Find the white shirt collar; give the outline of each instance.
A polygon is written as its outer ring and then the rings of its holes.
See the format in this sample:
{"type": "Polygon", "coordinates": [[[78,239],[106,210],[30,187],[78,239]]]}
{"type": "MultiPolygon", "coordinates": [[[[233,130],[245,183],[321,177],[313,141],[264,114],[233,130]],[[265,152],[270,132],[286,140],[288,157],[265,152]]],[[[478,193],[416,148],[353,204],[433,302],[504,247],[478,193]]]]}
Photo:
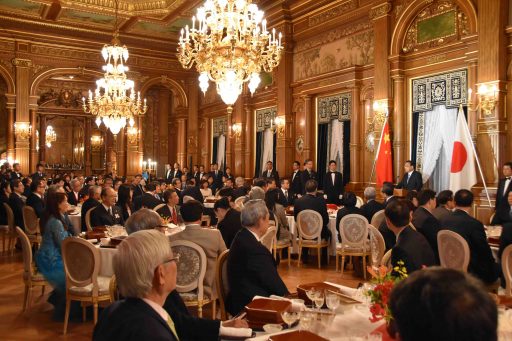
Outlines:
{"type": "Polygon", "coordinates": [[[252,234],[253,234],[257,241],[260,242],[260,238],[256,233],[251,230],[247,228],[248,231],[252,234]]]}
{"type": "Polygon", "coordinates": [[[42,197],[39,193],[35,192],[33,192],[35,195],[42,199],[42,197]]]}
{"type": "Polygon", "coordinates": [[[103,206],[108,213],[109,211],[109,207],[102,203],[103,206]]]}
{"type": "Polygon", "coordinates": [[[155,302],[145,298],[141,299],[157,312],[162,318],[166,323],[168,320],[169,315],[168,314],[163,307],[158,304],[155,302]]]}
{"type": "Polygon", "coordinates": [[[414,171],[410,171],[409,173],[408,171],[408,175],[411,176],[414,171]]]}

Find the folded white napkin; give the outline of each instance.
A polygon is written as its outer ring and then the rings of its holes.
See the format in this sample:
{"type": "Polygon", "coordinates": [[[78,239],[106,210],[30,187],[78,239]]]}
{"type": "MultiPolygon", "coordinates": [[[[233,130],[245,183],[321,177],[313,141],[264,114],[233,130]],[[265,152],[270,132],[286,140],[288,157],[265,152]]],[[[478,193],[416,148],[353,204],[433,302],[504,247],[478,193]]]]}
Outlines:
{"type": "Polygon", "coordinates": [[[239,338],[250,338],[252,335],[252,329],[250,328],[241,328],[227,327],[221,326],[219,331],[220,335],[224,337],[239,338]]]}
{"type": "Polygon", "coordinates": [[[326,281],[324,281],[324,283],[338,288],[341,292],[342,293],[348,296],[353,298],[356,296],[357,290],[357,289],[352,288],[348,287],[338,284],[326,281]]]}
{"type": "Polygon", "coordinates": [[[253,299],[253,300],[258,299],[266,299],[281,300],[288,301],[292,303],[292,311],[295,312],[301,311],[305,309],[305,304],[301,303],[297,303],[292,301],[292,300],[287,298],[274,295],[269,296],[271,297],[255,296],[253,299]]]}

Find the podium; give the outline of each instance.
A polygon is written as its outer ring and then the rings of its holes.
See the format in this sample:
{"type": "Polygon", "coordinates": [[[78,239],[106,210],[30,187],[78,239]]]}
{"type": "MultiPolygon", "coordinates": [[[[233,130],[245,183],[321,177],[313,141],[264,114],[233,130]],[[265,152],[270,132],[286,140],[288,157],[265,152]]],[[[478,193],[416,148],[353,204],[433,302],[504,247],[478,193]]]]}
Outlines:
{"type": "Polygon", "coordinates": [[[395,187],[393,194],[393,196],[400,198],[405,198],[407,196],[408,192],[408,190],[404,189],[396,189],[395,187]]]}

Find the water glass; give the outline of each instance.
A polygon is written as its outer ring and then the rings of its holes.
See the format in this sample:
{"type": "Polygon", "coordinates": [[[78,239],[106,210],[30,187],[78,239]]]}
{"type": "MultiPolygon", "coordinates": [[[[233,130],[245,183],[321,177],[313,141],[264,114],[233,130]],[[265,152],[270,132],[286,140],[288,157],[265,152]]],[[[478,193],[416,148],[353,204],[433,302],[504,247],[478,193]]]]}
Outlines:
{"type": "Polygon", "coordinates": [[[332,293],[326,293],[326,304],[328,308],[329,309],[334,312],[335,312],[338,307],[339,307],[340,303],[339,297],[336,294],[332,293]]]}
{"type": "Polygon", "coordinates": [[[291,325],[299,319],[299,314],[296,312],[285,311],[281,313],[281,316],[284,322],[287,324],[288,328],[291,328],[291,325]]]}
{"type": "Polygon", "coordinates": [[[319,290],[321,291],[317,291],[315,296],[314,297],[314,303],[317,309],[320,310],[324,304],[324,295],[323,291],[319,290]]]}
{"type": "Polygon", "coordinates": [[[311,311],[302,311],[300,314],[300,330],[308,331],[311,329],[313,320],[313,315],[311,311]]]}

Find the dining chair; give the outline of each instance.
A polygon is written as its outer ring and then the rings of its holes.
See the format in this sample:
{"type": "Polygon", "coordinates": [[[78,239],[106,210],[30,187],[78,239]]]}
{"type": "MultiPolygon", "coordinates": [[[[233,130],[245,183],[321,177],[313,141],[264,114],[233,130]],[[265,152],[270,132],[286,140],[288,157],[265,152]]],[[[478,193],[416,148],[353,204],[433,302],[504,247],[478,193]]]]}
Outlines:
{"type": "Polygon", "coordinates": [[[360,196],[356,196],[356,207],[359,208],[364,205],[364,201],[360,196]]]}
{"type": "Polygon", "coordinates": [[[368,240],[368,224],[367,220],[364,216],[357,214],[348,214],[341,219],[338,228],[342,240],[340,245],[336,248],[336,271],[338,271],[339,258],[341,255],[341,276],[343,276],[344,270],[345,259],[347,256],[352,257],[362,257],[363,263],[363,276],[366,281],[366,258],[371,255],[370,244],[368,240]]]}
{"type": "Polygon", "coordinates": [[[7,216],[7,228],[1,229],[2,236],[2,240],[3,248],[2,250],[4,254],[10,252],[11,256],[14,255],[14,247],[16,238],[17,238],[15,221],[14,214],[11,208],[7,203],[3,203],[7,216]],[[5,248],[6,241],[7,239],[7,243],[8,249],[5,248]]]}
{"type": "Polygon", "coordinates": [[[246,196],[242,196],[240,197],[236,198],[234,202],[238,209],[239,210],[241,210],[243,208],[245,199],[246,199],[246,196]]]}
{"type": "Polygon", "coordinates": [[[267,230],[265,234],[260,238],[260,242],[268,249],[270,253],[272,253],[274,248],[274,242],[276,238],[277,231],[277,227],[274,225],[270,225],[267,230]]]}
{"type": "Polygon", "coordinates": [[[226,299],[229,292],[229,285],[227,275],[227,261],[229,253],[229,248],[220,254],[217,259],[215,273],[215,280],[220,309],[221,319],[223,321],[228,319],[228,313],[225,306],[226,299]]]}
{"type": "Polygon", "coordinates": [[[506,283],[505,294],[508,296],[512,296],[512,245],[508,245],[504,250],[502,254],[501,261],[502,269],[503,271],[503,275],[506,283]]]}
{"type": "Polygon", "coordinates": [[[385,241],[381,233],[377,228],[370,224],[369,223],[368,228],[370,239],[370,243],[372,255],[372,265],[379,266],[386,251],[385,241]],[[376,252],[377,256],[376,258],[376,262],[374,262],[373,252],[376,252]]]}
{"type": "MultiPolygon", "coordinates": [[[[299,249],[298,266],[300,267],[302,248],[311,248],[317,250],[318,260],[318,268],[321,268],[321,248],[328,248],[329,242],[321,238],[321,233],[323,226],[323,221],[322,216],[318,212],[311,210],[302,210],[297,216],[298,241],[299,249]]],[[[326,260],[329,264],[329,255],[326,260]]]]}
{"type": "Polygon", "coordinates": [[[461,236],[455,232],[448,230],[440,230],[437,235],[438,248],[439,252],[440,264],[442,267],[451,268],[466,272],[470,261],[470,253],[467,241],[461,236]]]}
{"type": "Polygon", "coordinates": [[[42,237],[40,232],[40,228],[39,224],[40,220],[37,216],[34,209],[30,206],[27,205],[22,208],[23,219],[25,227],[25,232],[31,243],[33,245],[38,249],[42,241],[42,237]]]}
{"type": "Polygon", "coordinates": [[[91,224],[90,217],[92,210],[96,207],[94,207],[90,209],[86,212],[85,218],[85,222],[87,231],[93,231],[91,224]]]}
{"type": "Polygon", "coordinates": [[[391,267],[391,257],[392,249],[391,249],[387,251],[382,258],[380,264],[381,266],[385,266],[389,268],[391,267]]]}
{"type": "Polygon", "coordinates": [[[160,204],[159,204],[154,207],[153,210],[154,211],[156,212],[157,211],[161,208],[167,205],[164,203],[160,204]]]}
{"type": "Polygon", "coordinates": [[[76,237],[68,237],[62,241],[62,255],[66,279],[66,305],[63,335],[67,332],[71,301],[77,301],[81,302],[83,310],[83,315],[85,318],[85,304],[90,302],[93,306],[93,318],[94,326],[97,322],[98,316],[98,303],[105,301],[113,302],[110,293],[110,286],[111,276],[99,276],[101,258],[99,249],[86,240],[76,237]]]}
{"type": "MultiPolygon", "coordinates": [[[[279,226],[279,225],[276,221],[276,234],[274,238],[273,245],[273,254],[275,259],[277,260],[277,255],[279,252],[279,259],[282,259],[282,251],[283,249],[287,249],[288,257],[288,266],[292,265],[291,264],[291,249],[292,245],[291,240],[281,240],[277,239],[277,233],[279,226]]],[[[292,238],[291,234],[290,237],[292,238]]]]}
{"type": "Polygon", "coordinates": [[[179,255],[179,260],[177,264],[177,282],[176,289],[183,300],[186,306],[197,306],[198,312],[198,317],[202,318],[202,307],[207,304],[212,303],[212,318],[215,318],[216,312],[216,304],[215,299],[205,296],[203,287],[207,264],[206,259],[206,255],[202,247],[195,243],[185,240],[176,240],[170,242],[171,247],[174,255],[179,255]]]}
{"type": "Polygon", "coordinates": [[[384,209],[383,210],[377,211],[373,216],[370,223],[372,225],[378,229],[384,221],[385,220],[384,209]]]}
{"type": "Polygon", "coordinates": [[[27,235],[23,230],[16,226],[16,231],[19,238],[21,242],[23,259],[24,270],[23,275],[23,279],[25,287],[23,309],[25,311],[31,307],[33,287],[42,287],[41,295],[44,295],[45,290],[45,286],[49,286],[42,274],[38,273],[34,263],[32,249],[32,244],[27,235]]]}

